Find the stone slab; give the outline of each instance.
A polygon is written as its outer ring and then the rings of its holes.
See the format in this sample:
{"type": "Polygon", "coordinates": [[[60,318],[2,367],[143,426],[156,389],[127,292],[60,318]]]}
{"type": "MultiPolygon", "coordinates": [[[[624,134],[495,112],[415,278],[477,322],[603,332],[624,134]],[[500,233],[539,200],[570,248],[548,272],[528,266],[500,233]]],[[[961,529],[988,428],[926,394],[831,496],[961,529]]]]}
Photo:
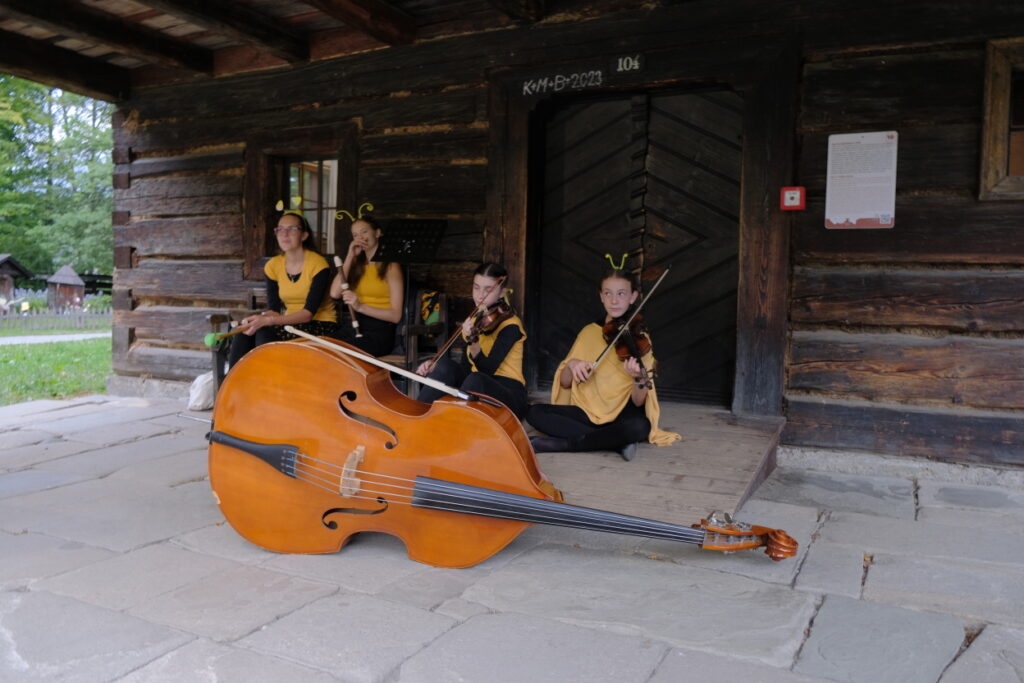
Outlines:
{"type": "Polygon", "coordinates": [[[278,555],[253,545],[240,536],[218,513],[218,518],[216,522],[208,526],[175,536],[170,542],[181,547],[197,552],[228,559],[241,564],[259,564],[278,555]]]}
{"type": "Polygon", "coordinates": [[[69,456],[47,463],[45,469],[52,471],[79,474],[97,478],[106,476],[128,466],[147,459],[152,459],[196,449],[196,444],[193,440],[177,434],[166,434],[114,446],[104,447],[91,446],[88,452],[69,456]]]}
{"type": "Polygon", "coordinates": [[[0,681],[106,681],[113,680],[180,646],[192,638],[188,635],[120,613],[44,592],[0,592],[0,623],[4,624],[0,640],[0,681]]]}
{"type": "Polygon", "coordinates": [[[1024,521],[1024,491],[998,487],[943,483],[923,480],[919,484],[918,500],[922,509],[939,508],[988,512],[997,512],[1001,515],[1010,515],[1024,521]]]}
{"type": "Polygon", "coordinates": [[[380,533],[359,533],[338,553],[322,555],[274,555],[261,565],[268,569],[325,582],[353,591],[363,593],[376,593],[388,584],[411,576],[422,571],[426,566],[409,559],[403,543],[395,537],[380,533]]]}
{"type": "Polygon", "coordinates": [[[618,635],[541,618],[515,614],[495,614],[474,617],[445,633],[401,665],[396,679],[397,683],[435,683],[439,681],[486,681],[490,683],[517,683],[538,679],[538,672],[544,672],[544,679],[551,681],[614,681],[618,683],[645,683],[665,653],[665,645],[639,637],[618,635]]]}
{"type": "Polygon", "coordinates": [[[306,683],[336,683],[337,679],[329,674],[274,657],[232,646],[213,642],[205,639],[196,639],[122,678],[117,683],[165,683],[169,681],[235,681],[247,683],[280,683],[290,681],[306,683]]]}
{"type": "Polygon", "coordinates": [[[338,588],[251,566],[242,566],[212,574],[132,608],[130,613],[141,618],[219,641],[234,641],[312,601],[335,592],[338,588]]]}
{"type": "Polygon", "coordinates": [[[48,434],[48,440],[5,450],[0,457],[0,468],[11,470],[26,468],[42,464],[68,456],[93,450],[97,447],[93,444],[89,444],[72,440],[65,440],[48,434]]]}
{"type": "Polygon", "coordinates": [[[15,472],[10,472],[0,475],[0,499],[22,495],[33,492],[51,489],[69,484],[86,480],[87,476],[71,473],[64,473],[39,470],[22,470],[15,472]]]}
{"type": "Polygon", "coordinates": [[[956,655],[964,639],[964,624],[951,616],[929,614],[886,605],[880,605],[830,595],[823,602],[793,670],[797,673],[852,683],[934,683],[956,655]]]}
{"type": "Polygon", "coordinates": [[[225,571],[238,565],[227,560],[202,555],[166,544],[155,544],[138,550],[113,557],[36,583],[32,588],[69,596],[87,603],[122,611],[219,571],[225,571]]]}
{"type": "Polygon", "coordinates": [[[220,514],[210,493],[209,486],[201,482],[171,488],[153,489],[143,486],[138,497],[101,500],[65,515],[54,515],[36,520],[32,528],[42,533],[123,552],[173,537],[192,530],[207,526],[220,520],[220,514]]]}
{"type": "Polygon", "coordinates": [[[15,426],[31,425],[36,428],[45,429],[42,425],[55,421],[83,415],[93,415],[101,413],[109,404],[109,400],[93,400],[61,402],[55,402],[61,404],[35,411],[30,411],[26,413],[11,413],[6,416],[0,416],[0,429],[15,426]]]}
{"type": "Polygon", "coordinates": [[[62,435],[66,435],[81,431],[93,430],[104,425],[114,431],[118,425],[174,413],[181,408],[172,402],[162,401],[149,401],[145,399],[122,399],[103,404],[100,410],[76,416],[55,416],[52,420],[39,419],[33,423],[36,428],[62,435]]]}
{"type": "Polygon", "coordinates": [[[127,481],[131,484],[140,483],[153,486],[173,487],[192,482],[208,482],[208,462],[206,450],[190,450],[156,458],[148,459],[125,466],[110,475],[110,479],[127,481]]]}
{"type": "Polygon", "coordinates": [[[807,470],[778,467],[753,494],[752,498],[832,510],[839,510],[910,519],[915,517],[915,509],[912,483],[904,478],[823,473],[807,470]]]}
{"type": "MultiPolygon", "coordinates": [[[[26,445],[36,444],[53,438],[52,434],[42,431],[29,428],[25,429],[12,429],[5,431],[0,431],[0,453],[6,452],[7,450],[26,445]]],[[[6,467],[6,458],[0,454],[0,467],[6,467]]]]}
{"type": "Polygon", "coordinates": [[[347,682],[356,683],[380,683],[405,660],[452,627],[455,622],[448,617],[369,596],[345,594],[339,594],[313,602],[240,640],[238,646],[274,655],[329,672],[347,682]]]}
{"type": "Polygon", "coordinates": [[[855,546],[871,554],[878,553],[924,557],[957,559],[967,557],[979,562],[1020,566],[1024,564],[1024,533],[1018,528],[975,528],[900,519],[889,519],[876,516],[845,512],[833,512],[819,530],[819,540],[829,543],[855,546]]]}
{"type": "Polygon", "coordinates": [[[1024,631],[995,626],[988,626],[982,632],[947,670],[940,679],[940,683],[1018,683],[1024,680],[1024,631]]]}
{"type": "Polygon", "coordinates": [[[117,427],[101,426],[74,432],[73,437],[75,441],[88,443],[100,446],[109,446],[134,441],[164,434],[175,433],[179,431],[166,425],[145,421],[132,421],[117,425],[117,427]]]}
{"type": "Polygon", "coordinates": [[[104,560],[112,556],[111,551],[78,543],[31,533],[22,533],[16,534],[0,533],[0,558],[4,558],[0,565],[0,589],[5,590],[28,586],[38,579],[51,576],[104,560]]]}
{"type": "Polygon", "coordinates": [[[980,564],[967,561],[939,560],[882,555],[876,555],[868,570],[863,595],[866,600],[955,615],[969,621],[978,621],[1024,627],[1024,569],[980,564]]]}
{"type": "Polygon", "coordinates": [[[795,587],[799,590],[813,593],[839,595],[857,599],[861,597],[864,568],[864,553],[856,547],[819,542],[815,542],[810,547],[796,578],[795,587]]]}
{"type": "Polygon", "coordinates": [[[628,635],[638,635],[677,646],[750,658],[775,666],[787,666],[792,662],[814,610],[814,597],[739,576],[639,557],[611,555],[588,550],[545,546],[528,552],[469,587],[462,598],[501,611],[517,612],[628,635]]]}
{"type": "Polygon", "coordinates": [[[1013,512],[1002,514],[998,511],[989,511],[933,507],[919,509],[918,517],[919,521],[950,526],[999,529],[1020,529],[1024,520],[1013,512]]]}
{"type": "Polygon", "coordinates": [[[677,683],[689,681],[704,683],[735,683],[739,682],[760,683],[818,683],[828,680],[794,673],[788,669],[771,667],[756,663],[699,652],[675,649],[669,652],[659,666],[653,677],[649,679],[649,683],[677,683]]]}

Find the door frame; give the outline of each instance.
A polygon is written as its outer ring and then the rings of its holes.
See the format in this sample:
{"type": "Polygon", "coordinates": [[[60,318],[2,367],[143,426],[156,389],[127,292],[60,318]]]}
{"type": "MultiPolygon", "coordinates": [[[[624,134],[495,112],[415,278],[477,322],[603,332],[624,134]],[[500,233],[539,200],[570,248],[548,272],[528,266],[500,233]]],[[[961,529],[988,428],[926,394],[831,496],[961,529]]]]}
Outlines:
{"type": "MultiPolygon", "coordinates": [[[[566,79],[590,73],[579,93],[724,85],[740,93],[744,101],[742,166],[740,196],[736,355],[732,411],[739,414],[782,415],[783,402],[789,280],[789,249],[790,215],[778,209],[779,188],[792,184],[801,58],[800,40],[793,35],[726,41],[715,46],[697,45],[645,51],[640,43],[633,52],[626,46],[616,55],[541,66],[496,69],[489,74],[488,103],[489,125],[487,216],[483,247],[484,259],[503,262],[514,282],[526,283],[527,236],[530,219],[529,161],[531,116],[537,105],[565,91],[566,79]],[[637,58],[638,69],[617,73],[620,55],[637,58]],[[555,91],[556,78],[563,87],[555,91]]],[[[522,311],[525,298],[521,289],[513,293],[516,305],[522,311]]]]}

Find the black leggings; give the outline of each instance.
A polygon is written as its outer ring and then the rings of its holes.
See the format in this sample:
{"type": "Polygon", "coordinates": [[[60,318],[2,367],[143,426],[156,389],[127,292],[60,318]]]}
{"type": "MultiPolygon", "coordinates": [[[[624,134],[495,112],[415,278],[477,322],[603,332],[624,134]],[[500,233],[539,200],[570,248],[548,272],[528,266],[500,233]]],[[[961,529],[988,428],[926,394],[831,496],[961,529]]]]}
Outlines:
{"type": "MultiPolygon", "coordinates": [[[[230,338],[229,359],[229,367],[233,367],[242,357],[256,346],[278,341],[289,341],[298,337],[288,332],[280,325],[273,325],[260,328],[251,336],[243,333],[237,334],[230,338]]],[[[292,325],[297,329],[315,336],[336,337],[336,322],[314,321],[292,325]]]]}
{"type": "MultiPolygon", "coordinates": [[[[521,420],[528,409],[528,396],[524,385],[516,380],[502,376],[494,376],[479,372],[469,372],[461,365],[448,358],[441,358],[427,376],[451,386],[457,387],[465,391],[486,395],[501,401],[521,420]]],[[[429,403],[447,394],[432,387],[422,386],[418,395],[418,400],[429,403]]]]}
{"type": "Polygon", "coordinates": [[[618,450],[630,443],[642,442],[648,439],[651,426],[642,406],[636,406],[630,398],[613,422],[600,425],[593,423],[581,408],[569,405],[537,404],[530,406],[526,421],[545,434],[566,439],[568,443],[567,451],[579,451],[618,450]]]}
{"type": "Polygon", "coordinates": [[[337,338],[356,347],[370,355],[378,357],[390,354],[396,345],[396,324],[361,314],[357,314],[362,337],[356,338],[354,329],[351,323],[351,319],[347,313],[344,318],[337,326],[337,338]]]}

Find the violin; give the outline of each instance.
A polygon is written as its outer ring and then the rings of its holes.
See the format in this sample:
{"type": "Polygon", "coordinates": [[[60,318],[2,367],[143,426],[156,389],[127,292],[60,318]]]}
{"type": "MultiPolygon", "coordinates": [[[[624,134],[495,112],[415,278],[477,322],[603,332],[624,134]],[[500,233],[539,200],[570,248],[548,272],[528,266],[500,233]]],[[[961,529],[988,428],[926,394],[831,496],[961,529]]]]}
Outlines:
{"type": "MultiPolygon", "coordinates": [[[[222,385],[215,404],[209,450],[209,479],[214,496],[228,523],[249,542],[277,553],[329,553],[338,551],[359,531],[385,532],[403,540],[410,558],[439,567],[470,567],[497,553],[534,522],[680,541],[715,550],[736,550],[760,547],[775,561],[795,555],[798,544],[783,531],[711,518],[691,527],[565,504],[560,493],[542,473],[523,427],[513,413],[497,400],[447,387],[452,394],[427,405],[401,394],[390,380],[394,368],[345,344],[325,340],[288,328],[304,339],[260,345],[237,363],[222,385]]],[[[426,382],[404,369],[399,374],[426,382]]]]}
{"type": "Polygon", "coordinates": [[[645,366],[642,358],[651,352],[651,342],[644,326],[642,316],[638,314],[627,320],[619,318],[610,320],[603,325],[602,330],[606,343],[613,344],[618,358],[624,362],[631,357],[636,359],[643,373],[644,388],[651,389],[653,385],[654,369],[648,370],[645,366]]]}
{"type": "MultiPolygon", "coordinates": [[[[438,360],[444,356],[462,333],[462,324],[459,324],[450,337],[438,350],[429,362],[431,367],[436,367],[438,360]]],[[[489,311],[499,304],[497,303],[490,307],[478,306],[471,315],[473,320],[474,327],[478,324],[478,320],[482,318],[490,315],[489,311]]],[[[496,287],[500,287],[507,277],[503,275],[490,287],[486,290],[485,297],[496,287]]],[[[512,313],[494,323],[491,331],[512,313]]],[[[471,344],[475,342],[480,334],[476,334],[472,340],[467,340],[471,344]]]]}
{"type": "Polygon", "coordinates": [[[477,311],[473,314],[472,332],[467,339],[468,344],[472,344],[478,341],[480,334],[489,334],[494,332],[502,323],[510,318],[515,314],[513,309],[509,303],[502,299],[488,307],[477,311]]]}

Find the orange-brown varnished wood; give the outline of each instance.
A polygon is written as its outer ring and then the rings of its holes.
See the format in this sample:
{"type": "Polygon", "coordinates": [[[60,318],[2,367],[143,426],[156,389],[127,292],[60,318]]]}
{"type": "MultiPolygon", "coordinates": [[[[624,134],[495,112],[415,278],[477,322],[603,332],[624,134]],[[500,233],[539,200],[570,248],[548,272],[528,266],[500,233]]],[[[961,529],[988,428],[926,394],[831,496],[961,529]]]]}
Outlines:
{"type": "Polygon", "coordinates": [[[240,535],[256,545],[280,553],[328,553],[338,551],[354,533],[371,530],[401,537],[411,558],[434,566],[463,567],[476,564],[503,548],[530,524],[523,522],[412,507],[408,504],[415,476],[424,476],[547,500],[558,499],[557,491],[543,477],[521,426],[509,410],[478,401],[444,398],[429,406],[409,398],[395,388],[387,371],[307,342],[283,342],[256,347],[232,369],[221,388],[214,411],[214,430],[245,440],[267,444],[289,444],[299,448],[298,478],[290,477],[252,454],[221,444],[211,443],[209,454],[210,482],[224,516],[240,535]],[[357,497],[344,497],[339,491],[340,471],[350,453],[361,445],[365,450],[360,469],[361,490],[357,497]],[[337,507],[379,514],[324,513],[337,507]]]}

